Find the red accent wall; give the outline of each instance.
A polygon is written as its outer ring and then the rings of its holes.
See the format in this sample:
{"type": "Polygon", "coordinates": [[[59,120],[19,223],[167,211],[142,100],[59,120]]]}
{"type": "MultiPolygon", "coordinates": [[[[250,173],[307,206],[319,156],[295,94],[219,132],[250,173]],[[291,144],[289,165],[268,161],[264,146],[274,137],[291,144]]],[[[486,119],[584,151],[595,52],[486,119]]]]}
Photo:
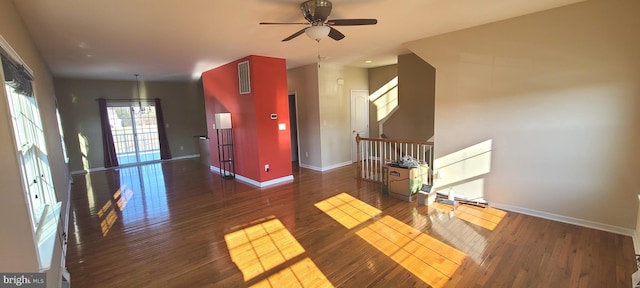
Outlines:
{"type": "Polygon", "coordinates": [[[235,160],[236,174],[260,182],[264,182],[292,175],[292,171],[287,82],[286,71],[286,63],[284,59],[251,55],[203,73],[202,77],[207,118],[208,133],[210,140],[210,149],[211,165],[219,167],[216,132],[214,128],[215,120],[215,113],[231,112],[234,137],[235,160]],[[238,63],[249,60],[251,93],[247,94],[239,94],[238,63]],[[278,130],[278,123],[283,123],[287,126],[285,130],[278,130]],[[272,113],[278,114],[278,119],[274,120],[269,118],[272,113]],[[266,164],[270,166],[270,172],[263,171],[266,164]]]}

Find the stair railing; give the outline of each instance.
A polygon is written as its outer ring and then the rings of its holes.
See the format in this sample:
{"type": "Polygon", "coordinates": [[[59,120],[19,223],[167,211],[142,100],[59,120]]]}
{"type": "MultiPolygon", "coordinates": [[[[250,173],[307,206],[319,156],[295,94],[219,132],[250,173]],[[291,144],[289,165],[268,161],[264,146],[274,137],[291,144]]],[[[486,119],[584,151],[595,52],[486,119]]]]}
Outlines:
{"type": "Polygon", "coordinates": [[[404,140],[380,138],[364,138],[356,134],[357,154],[357,179],[374,182],[382,183],[382,167],[388,163],[397,162],[404,156],[410,156],[421,163],[426,163],[430,169],[428,174],[429,184],[433,184],[433,174],[432,176],[434,143],[433,142],[404,140]]]}

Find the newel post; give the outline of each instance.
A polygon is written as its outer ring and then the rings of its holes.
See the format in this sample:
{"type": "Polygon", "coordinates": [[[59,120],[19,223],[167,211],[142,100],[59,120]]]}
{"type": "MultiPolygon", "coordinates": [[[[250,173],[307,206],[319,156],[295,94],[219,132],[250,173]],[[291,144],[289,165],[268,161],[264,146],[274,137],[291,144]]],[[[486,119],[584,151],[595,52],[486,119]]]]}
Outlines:
{"type": "Polygon", "coordinates": [[[361,161],[361,153],[360,142],[361,138],[357,132],[355,141],[356,140],[357,161],[356,170],[357,168],[356,175],[356,179],[360,180],[362,178],[360,173],[361,169],[362,162],[361,161]]]}

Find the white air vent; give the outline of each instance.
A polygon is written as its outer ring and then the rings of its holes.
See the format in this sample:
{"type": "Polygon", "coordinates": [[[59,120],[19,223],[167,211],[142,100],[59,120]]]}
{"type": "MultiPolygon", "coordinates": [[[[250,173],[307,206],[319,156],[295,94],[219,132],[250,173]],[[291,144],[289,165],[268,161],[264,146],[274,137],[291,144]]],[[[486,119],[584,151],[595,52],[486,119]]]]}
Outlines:
{"type": "Polygon", "coordinates": [[[248,61],[245,61],[238,64],[239,86],[239,93],[242,94],[247,94],[251,92],[250,84],[249,63],[248,61]]]}

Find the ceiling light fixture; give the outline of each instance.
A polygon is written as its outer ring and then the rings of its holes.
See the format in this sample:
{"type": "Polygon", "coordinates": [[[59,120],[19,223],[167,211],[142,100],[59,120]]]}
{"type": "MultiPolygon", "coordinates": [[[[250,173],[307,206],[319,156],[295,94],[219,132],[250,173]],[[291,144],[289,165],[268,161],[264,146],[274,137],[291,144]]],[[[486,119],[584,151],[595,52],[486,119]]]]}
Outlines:
{"type": "Polygon", "coordinates": [[[142,102],[140,96],[140,90],[139,79],[138,81],[139,74],[134,74],[136,82],[136,85],[137,99],[139,103],[139,109],[138,113],[142,114],[143,113],[146,111],[147,107],[143,107],[142,102]]]}
{"type": "Polygon", "coordinates": [[[321,61],[320,50],[319,46],[320,40],[328,36],[331,30],[332,29],[328,26],[320,25],[314,25],[305,29],[305,34],[310,38],[316,41],[317,43],[317,51],[318,67],[320,67],[319,62],[321,61]]]}
{"type": "Polygon", "coordinates": [[[330,32],[330,27],[321,25],[317,25],[319,26],[314,26],[308,27],[305,31],[306,35],[310,38],[319,42],[322,39],[328,36],[330,32]]]}

